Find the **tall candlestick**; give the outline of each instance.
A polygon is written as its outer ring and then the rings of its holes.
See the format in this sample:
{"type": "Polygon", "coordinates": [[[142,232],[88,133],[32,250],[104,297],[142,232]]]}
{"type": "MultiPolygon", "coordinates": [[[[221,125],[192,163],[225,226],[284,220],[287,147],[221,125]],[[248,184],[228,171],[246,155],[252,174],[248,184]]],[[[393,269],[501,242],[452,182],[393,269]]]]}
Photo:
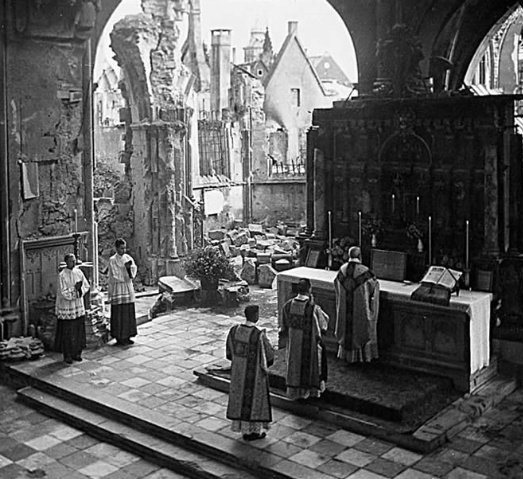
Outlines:
{"type": "Polygon", "coordinates": [[[395,211],[395,194],[392,194],[392,212],[394,215],[395,211]]]}
{"type": "Polygon", "coordinates": [[[327,269],[330,270],[332,266],[332,212],[328,210],[328,246],[329,250],[328,259],[327,269]]]}
{"type": "Polygon", "coordinates": [[[420,198],[418,195],[416,198],[416,215],[419,216],[420,210],[420,198]]]}
{"type": "Polygon", "coordinates": [[[362,214],[360,210],[358,213],[358,235],[359,245],[361,248],[362,242],[362,214]]]}
{"type": "Polygon", "coordinates": [[[466,241],[465,250],[465,265],[466,269],[469,269],[469,240],[470,242],[469,233],[469,220],[466,220],[466,236],[465,243],[466,241]]]}
{"type": "Polygon", "coordinates": [[[428,218],[428,240],[429,246],[428,244],[429,265],[431,265],[432,261],[432,225],[432,220],[430,215],[428,218]]]}
{"type": "Polygon", "coordinates": [[[74,212],[74,232],[76,233],[78,230],[78,223],[77,210],[75,207],[74,212]]]}

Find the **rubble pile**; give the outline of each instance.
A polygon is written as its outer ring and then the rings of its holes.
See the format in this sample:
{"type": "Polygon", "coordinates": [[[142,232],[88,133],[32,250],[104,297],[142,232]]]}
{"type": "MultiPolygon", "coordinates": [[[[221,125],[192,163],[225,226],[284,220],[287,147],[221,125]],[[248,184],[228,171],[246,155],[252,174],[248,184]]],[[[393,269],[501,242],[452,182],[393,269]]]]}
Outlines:
{"type": "Polygon", "coordinates": [[[241,264],[238,276],[248,285],[256,284],[265,288],[271,288],[278,272],[293,268],[296,264],[299,254],[299,242],[293,237],[286,235],[291,234],[295,235],[300,231],[296,228],[292,229],[285,225],[265,229],[262,224],[250,224],[246,227],[241,227],[230,230],[221,229],[208,231],[208,243],[219,248],[229,258],[241,258],[241,264]]]}
{"type": "Polygon", "coordinates": [[[30,337],[16,337],[6,340],[0,341],[0,360],[7,361],[15,361],[29,359],[34,359],[40,357],[44,352],[44,344],[38,339],[30,337]]]}

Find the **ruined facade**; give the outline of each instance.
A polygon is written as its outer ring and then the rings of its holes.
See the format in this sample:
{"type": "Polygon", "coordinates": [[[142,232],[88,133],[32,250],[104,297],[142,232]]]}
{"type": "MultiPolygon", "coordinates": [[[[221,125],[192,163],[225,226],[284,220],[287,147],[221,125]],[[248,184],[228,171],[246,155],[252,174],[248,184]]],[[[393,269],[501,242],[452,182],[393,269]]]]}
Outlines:
{"type": "MultiPolygon", "coordinates": [[[[77,227],[83,244],[82,259],[93,261],[94,212],[93,191],[94,156],[92,131],[93,91],[92,68],[96,41],[120,0],[87,0],[57,1],[3,0],[0,4],[1,35],[0,40],[0,146],[2,153],[0,157],[0,293],[2,300],[2,318],[8,318],[16,331],[23,331],[23,322],[16,319],[24,309],[28,294],[23,291],[27,285],[35,286],[31,294],[37,297],[51,287],[57,270],[49,264],[21,271],[21,258],[28,252],[34,253],[32,240],[45,248],[57,238],[70,238],[77,227]]],[[[130,188],[125,190],[132,201],[127,214],[133,217],[136,244],[145,245],[141,251],[133,250],[142,262],[141,273],[151,277],[174,266],[172,259],[193,243],[192,216],[198,207],[189,171],[195,171],[187,151],[197,152],[198,139],[191,129],[197,119],[191,110],[199,111],[184,63],[183,41],[180,33],[185,27],[181,13],[189,8],[187,1],[143,0],[143,15],[124,21],[114,32],[114,49],[123,70],[127,111],[125,126],[124,163],[136,168],[126,169],[130,188]]],[[[519,3],[512,0],[495,0],[484,2],[450,0],[434,2],[427,0],[328,0],[344,21],[352,37],[358,64],[358,89],[360,96],[375,95],[393,71],[376,56],[377,47],[388,41],[395,24],[404,24],[417,35],[417,48],[423,54],[416,73],[418,79],[432,78],[434,95],[445,95],[460,89],[477,49],[493,26],[512,12],[519,3]]]]}

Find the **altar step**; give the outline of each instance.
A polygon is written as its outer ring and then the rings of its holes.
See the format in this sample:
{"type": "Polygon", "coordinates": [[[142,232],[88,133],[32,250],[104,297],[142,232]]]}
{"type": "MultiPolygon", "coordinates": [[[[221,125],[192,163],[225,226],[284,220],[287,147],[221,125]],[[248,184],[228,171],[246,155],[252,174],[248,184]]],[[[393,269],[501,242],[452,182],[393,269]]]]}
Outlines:
{"type": "MultiPolygon", "coordinates": [[[[327,402],[325,395],[318,399],[310,399],[304,402],[290,401],[281,390],[271,388],[271,405],[309,419],[324,421],[338,427],[363,435],[370,436],[387,441],[419,453],[428,453],[443,445],[469,425],[471,421],[480,416],[498,404],[517,388],[518,383],[513,377],[495,376],[486,382],[472,394],[457,397],[449,404],[437,411],[423,423],[416,426],[368,415],[346,407],[327,402]]],[[[230,382],[218,363],[218,368],[210,367],[193,371],[202,383],[211,388],[228,393],[230,382]]]]}

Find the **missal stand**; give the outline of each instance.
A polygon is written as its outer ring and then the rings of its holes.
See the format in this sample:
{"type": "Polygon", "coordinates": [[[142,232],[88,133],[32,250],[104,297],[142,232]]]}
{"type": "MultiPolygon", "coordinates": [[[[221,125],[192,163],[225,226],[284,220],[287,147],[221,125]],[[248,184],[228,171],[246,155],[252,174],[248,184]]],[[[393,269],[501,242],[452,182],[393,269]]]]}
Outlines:
{"type": "Polygon", "coordinates": [[[459,280],[463,273],[459,271],[454,270],[441,266],[431,266],[422,279],[420,285],[411,295],[411,299],[419,301],[448,306],[450,301],[450,296],[454,291],[459,296],[459,280]]]}

